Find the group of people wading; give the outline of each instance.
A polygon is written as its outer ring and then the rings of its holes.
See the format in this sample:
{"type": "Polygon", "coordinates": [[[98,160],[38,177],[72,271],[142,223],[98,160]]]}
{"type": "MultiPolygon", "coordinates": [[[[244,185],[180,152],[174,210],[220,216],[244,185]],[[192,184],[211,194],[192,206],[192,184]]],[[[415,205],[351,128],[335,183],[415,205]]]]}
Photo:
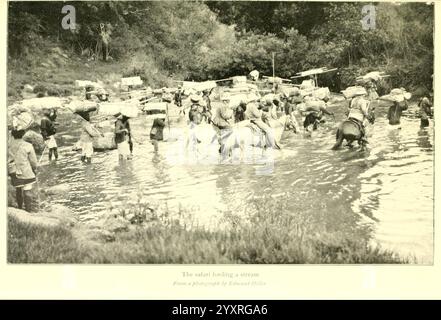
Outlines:
{"type": "MultiPolygon", "coordinates": [[[[299,105],[314,98],[310,96],[303,97],[297,87],[287,93],[275,92],[262,97],[255,93],[247,94],[246,98],[233,102],[230,95],[220,94],[221,105],[213,110],[210,97],[212,92],[208,90],[189,96],[190,104],[183,106],[182,100],[184,96],[182,88],[178,88],[174,96],[164,95],[163,102],[171,103],[173,99],[181,114],[188,118],[189,128],[197,127],[203,122],[211,125],[217,134],[221,153],[223,138],[232,132],[235,124],[246,120],[260,130],[266,139],[265,148],[281,149],[270,124],[284,116],[288,119],[284,128],[299,132],[299,127],[296,117],[299,113],[304,117],[303,126],[306,131],[315,130],[323,120],[323,115],[334,115],[327,108],[328,99],[324,98],[324,104],[319,104],[318,108],[311,110],[300,109],[299,105]]],[[[28,211],[36,211],[38,206],[34,189],[37,169],[39,162],[32,144],[22,139],[33,123],[32,115],[26,112],[12,117],[11,138],[8,147],[8,174],[15,189],[17,206],[28,211]]],[[[373,123],[375,117],[371,102],[378,99],[375,83],[368,83],[363,89],[352,95],[346,113],[347,118],[340,125],[337,130],[337,141],[333,149],[339,148],[345,138],[350,147],[355,140],[363,147],[367,142],[365,128],[367,122],[373,123]]],[[[131,159],[133,148],[133,138],[128,117],[120,113],[115,115],[114,135],[120,160],[131,159]]],[[[90,123],[90,114],[94,109],[76,112],[82,122],[81,141],[81,161],[87,164],[91,163],[94,150],[93,145],[94,139],[104,135],[90,123]]],[[[57,112],[54,108],[44,108],[40,126],[40,132],[48,149],[49,161],[58,160],[58,149],[55,137],[57,112]]],[[[418,104],[421,129],[429,126],[429,120],[433,115],[432,101],[433,95],[422,97],[418,104]]],[[[154,147],[154,151],[158,153],[158,141],[163,140],[163,130],[166,125],[165,114],[154,119],[150,132],[150,139],[154,147]]],[[[390,125],[399,125],[402,112],[408,108],[407,100],[395,100],[388,110],[387,117],[390,125]]],[[[86,90],[86,98],[91,100],[90,91],[86,90]]]]}

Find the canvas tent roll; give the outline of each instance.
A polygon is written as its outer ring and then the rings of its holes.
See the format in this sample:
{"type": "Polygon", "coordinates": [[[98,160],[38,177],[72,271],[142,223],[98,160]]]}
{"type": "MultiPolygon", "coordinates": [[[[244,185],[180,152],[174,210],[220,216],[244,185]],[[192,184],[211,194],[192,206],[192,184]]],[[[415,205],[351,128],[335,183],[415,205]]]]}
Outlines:
{"type": "Polygon", "coordinates": [[[183,81],[182,86],[182,87],[184,90],[188,89],[192,89],[198,91],[210,90],[218,86],[215,81],[194,82],[187,81],[183,81]]]}
{"type": "Polygon", "coordinates": [[[80,100],[78,101],[72,101],[67,105],[65,106],[72,112],[88,112],[97,110],[97,108],[98,104],[96,102],[84,100],[80,100]]]}
{"type": "Polygon", "coordinates": [[[95,87],[98,86],[98,83],[90,81],[91,80],[75,80],[75,86],[79,88],[85,88],[87,86],[91,86],[95,87]]]}
{"type": "Polygon", "coordinates": [[[66,104],[67,100],[66,98],[52,97],[43,97],[41,98],[37,98],[25,99],[20,102],[20,103],[23,107],[28,108],[32,110],[40,110],[44,108],[62,108],[66,104]]]}
{"type": "Polygon", "coordinates": [[[290,77],[293,78],[297,78],[301,77],[312,76],[324,73],[335,71],[338,69],[336,68],[329,69],[325,67],[320,67],[322,68],[317,68],[306,70],[307,71],[298,72],[296,76],[290,77]]]}
{"type": "Polygon", "coordinates": [[[137,106],[137,104],[121,102],[115,102],[113,103],[103,103],[99,104],[99,107],[98,114],[110,116],[116,115],[116,114],[120,113],[125,116],[132,118],[133,118],[138,116],[139,110],[137,106]]]}
{"type": "Polygon", "coordinates": [[[385,72],[374,71],[366,74],[367,75],[357,77],[357,81],[361,82],[372,81],[378,81],[383,78],[386,77],[390,76],[388,75],[386,75],[385,72]]]}

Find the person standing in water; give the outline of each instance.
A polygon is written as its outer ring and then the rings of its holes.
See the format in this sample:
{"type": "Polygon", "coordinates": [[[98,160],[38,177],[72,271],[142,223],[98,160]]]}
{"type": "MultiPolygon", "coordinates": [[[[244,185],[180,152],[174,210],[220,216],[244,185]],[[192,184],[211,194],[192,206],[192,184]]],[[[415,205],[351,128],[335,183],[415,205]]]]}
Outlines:
{"type": "Polygon", "coordinates": [[[104,135],[94,128],[90,122],[90,113],[85,111],[80,111],[76,112],[82,119],[82,131],[80,139],[81,147],[82,148],[81,161],[90,164],[92,159],[93,151],[93,139],[100,136],[104,135]]]}
{"type": "Polygon", "coordinates": [[[221,97],[221,98],[223,104],[217,108],[216,108],[214,117],[212,121],[212,125],[216,133],[218,138],[218,142],[220,146],[219,152],[221,153],[224,148],[223,142],[225,138],[231,134],[232,130],[232,123],[234,115],[234,110],[230,107],[229,103],[230,99],[227,95],[221,97]]]}
{"type": "Polygon", "coordinates": [[[197,95],[191,95],[190,98],[191,104],[189,108],[189,121],[191,122],[195,122],[194,120],[196,113],[199,113],[202,119],[204,116],[203,117],[204,112],[204,108],[201,103],[201,97],[197,95]]]}
{"type": "Polygon", "coordinates": [[[12,121],[15,122],[11,131],[12,138],[8,145],[8,174],[11,179],[11,184],[16,188],[16,200],[18,209],[22,209],[24,204],[25,210],[29,212],[37,212],[39,206],[34,186],[36,182],[36,172],[38,163],[34,148],[31,144],[23,140],[23,137],[32,122],[33,121],[26,121],[32,118],[29,114],[26,118],[20,119],[21,114],[12,121]]]}
{"type": "Polygon", "coordinates": [[[151,142],[154,147],[154,152],[158,154],[159,148],[158,143],[159,141],[163,141],[163,132],[165,125],[165,115],[162,117],[158,117],[154,119],[150,133],[150,138],[151,142]]]}
{"type": "Polygon", "coordinates": [[[391,105],[388,111],[387,118],[389,122],[389,124],[394,126],[399,125],[401,124],[400,120],[402,115],[402,111],[407,110],[408,108],[408,104],[406,100],[404,100],[400,102],[398,101],[394,101],[392,107],[391,105]]]}
{"type": "Polygon", "coordinates": [[[46,145],[49,151],[49,161],[52,161],[52,156],[54,156],[56,161],[58,159],[57,144],[55,138],[56,129],[55,128],[54,122],[56,115],[55,111],[44,107],[43,112],[44,116],[41,120],[40,127],[40,131],[46,145]]]}
{"type": "MultiPolygon", "coordinates": [[[[433,117],[432,103],[431,102],[428,97],[423,97],[418,104],[419,108],[420,124],[420,128],[424,128],[429,126],[429,117],[433,117]]],[[[431,99],[432,98],[432,94],[430,94],[431,99]]]]}
{"type": "Polygon", "coordinates": [[[213,89],[209,90],[205,90],[204,89],[202,98],[203,100],[205,105],[203,109],[203,116],[208,124],[210,124],[212,120],[212,111],[211,100],[210,96],[212,92],[213,89]]]}
{"type": "Polygon", "coordinates": [[[115,142],[117,146],[119,156],[119,160],[127,160],[131,159],[130,145],[131,139],[131,133],[129,121],[128,122],[129,118],[120,113],[114,115],[117,119],[115,123],[115,142]]]}

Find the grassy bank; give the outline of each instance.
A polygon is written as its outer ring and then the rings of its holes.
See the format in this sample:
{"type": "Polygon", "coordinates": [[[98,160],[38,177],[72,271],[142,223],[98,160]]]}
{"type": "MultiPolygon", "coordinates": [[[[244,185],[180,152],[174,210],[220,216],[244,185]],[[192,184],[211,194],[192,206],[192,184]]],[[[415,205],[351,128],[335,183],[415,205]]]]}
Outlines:
{"type": "Polygon", "coordinates": [[[186,229],[179,223],[164,224],[157,222],[145,226],[131,228],[127,231],[116,233],[114,242],[99,243],[78,241],[71,230],[61,227],[50,227],[31,225],[9,217],[8,226],[8,263],[95,263],[168,264],[296,264],[342,263],[347,264],[372,263],[404,263],[408,262],[391,252],[370,247],[366,240],[349,239],[324,232],[319,235],[310,236],[305,233],[305,229],[290,214],[252,220],[247,222],[237,222],[227,231],[210,231],[200,228],[186,229]]]}

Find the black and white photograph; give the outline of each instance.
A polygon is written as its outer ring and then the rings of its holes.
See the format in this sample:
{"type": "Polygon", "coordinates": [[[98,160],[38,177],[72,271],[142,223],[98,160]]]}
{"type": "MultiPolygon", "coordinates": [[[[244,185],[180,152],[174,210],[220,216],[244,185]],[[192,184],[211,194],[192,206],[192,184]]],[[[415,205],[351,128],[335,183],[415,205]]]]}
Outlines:
{"type": "Polygon", "coordinates": [[[6,264],[229,265],[434,265],[434,128],[434,2],[162,1],[11,1],[7,2],[6,129],[6,236],[6,264]]]}

